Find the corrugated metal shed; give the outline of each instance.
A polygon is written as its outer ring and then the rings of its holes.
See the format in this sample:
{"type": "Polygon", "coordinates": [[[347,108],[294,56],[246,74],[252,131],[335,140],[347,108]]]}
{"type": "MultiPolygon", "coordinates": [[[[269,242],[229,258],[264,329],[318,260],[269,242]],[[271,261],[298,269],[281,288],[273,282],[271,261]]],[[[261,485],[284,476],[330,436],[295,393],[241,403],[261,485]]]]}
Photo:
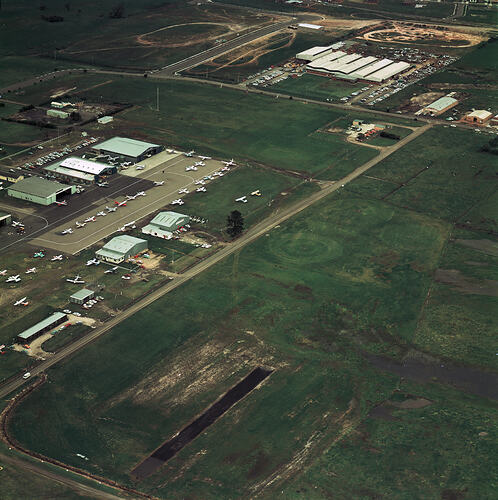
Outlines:
{"type": "Polygon", "coordinates": [[[378,60],[375,57],[371,56],[368,57],[362,57],[351,62],[346,62],[334,70],[334,73],[350,74],[356,70],[361,68],[378,60]]]}
{"type": "Polygon", "coordinates": [[[389,59],[381,59],[383,60],[378,60],[356,71],[355,74],[356,77],[361,78],[365,77],[393,63],[393,61],[389,59]]]}
{"type": "Polygon", "coordinates": [[[43,198],[47,198],[66,189],[71,188],[71,186],[54,181],[50,181],[42,178],[34,177],[28,177],[15,183],[8,187],[8,191],[13,191],[43,198]]]}
{"type": "Polygon", "coordinates": [[[113,168],[106,164],[91,161],[80,158],[74,157],[70,157],[63,160],[60,164],[60,166],[90,174],[94,175],[98,175],[107,170],[113,168]]]}
{"type": "Polygon", "coordinates": [[[90,299],[94,297],[95,293],[94,291],[84,288],[83,288],[70,296],[70,302],[81,304],[90,299]]]}
{"type": "Polygon", "coordinates": [[[137,157],[145,153],[148,149],[161,147],[159,145],[122,137],[115,137],[94,146],[91,148],[98,150],[107,151],[112,153],[124,155],[124,156],[137,157]]]}
{"type": "Polygon", "coordinates": [[[457,103],[457,100],[451,97],[447,96],[443,96],[427,106],[426,109],[431,110],[437,111],[441,111],[454,104],[457,103]]]}
{"type": "Polygon", "coordinates": [[[365,79],[370,81],[377,82],[382,82],[398,74],[407,69],[412,65],[406,62],[401,61],[392,64],[372,74],[368,75],[365,79]]]}
{"type": "Polygon", "coordinates": [[[61,322],[67,318],[67,314],[59,312],[55,312],[50,316],[29,328],[17,336],[20,339],[27,340],[31,337],[36,335],[42,330],[52,325],[61,322]]]}

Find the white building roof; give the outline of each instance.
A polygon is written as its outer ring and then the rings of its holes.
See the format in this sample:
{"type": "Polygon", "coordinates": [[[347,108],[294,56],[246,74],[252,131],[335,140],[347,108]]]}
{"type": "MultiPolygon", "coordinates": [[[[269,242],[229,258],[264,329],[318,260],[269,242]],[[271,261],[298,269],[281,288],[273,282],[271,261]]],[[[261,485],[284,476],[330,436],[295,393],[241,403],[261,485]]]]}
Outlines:
{"type": "MultiPolygon", "coordinates": [[[[367,57],[362,57],[358,59],[354,60],[350,62],[345,62],[333,71],[335,72],[346,74],[350,74],[356,70],[361,68],[378,60],[372,56],[367,57]]],[[[347,58],[342,58],[345,59],[347,58]]]]}
{"type": "Polygon", "coordinates": [[[337,51],[317,59],[307,64],[307,68],[328,71],[332,71],[339,66],[344,63],[357,59],[362,56],[354,54],[349,55],[342,51],[337,51]]]}
{"type": "Polygon", "coordinates": [[[378,60],[366,66],[361,68],[354,73],[357,78],[363,78],[393,63],[393,61],[389,59],[381,59],[383,60],[378,60]]]}
{"type": "Polygon", "coordinates": [[[320,25],[316,25],[307,23],[299,23],[298,26],[301,27],[305,28],[318,30],[323,28],[324,27],[320,25]]]}
{"type": "Polygon", "coordinates": [[[486,110],[474,110],[474,111],[468,114],[467,116],[473,118],[475,117],[476,118],[483,120],[485,120],[492,116],[492,113],[486,110]]]}
{"type": "Polygon", "coordinates": [[[374,73],[367,76],[366,80],[377,82],[381,82],[398,74],[407,69],[412,65],[406,62],[401,61],[392,64],[374,73]]]}
{"type": "Polygon", "coordinates": [[[103,250],[124,254],[131,250],[136,244],[146,242],[148,241],[141,239],[137,238],[127,235],[122,235],[113,238],[102,247],[103,250]]]}
{"type": "Polygon", "coordinates": [[[330,46],[315,46],[299,53],[295,56],[298,58],[303,59],[309,56],[313,57],[327,50],[332,49],[332,47],[330,46]]]}
{"type": "Polygon", "coordinates": [[[105,164],[91,161],[75,157],[69,157],[60,163],[60,166],[94,175],[98,175],[107,169],[111,168],[110,166],[105,164]]]}
{"type": "Polygon", "coordinates": [[[156,226],[160,228],[168,230],[172,228],[176,229],[181,225],[185,224],[185,220],[190,220],[190,216],[170,211],[169,211],[159,213],[151,220],[150,225],[156,226]]]}
{"type": "Polygon", "coordinates": [[[449,106],[456,103],[458,101],[457,100],[451,97],[447,96],[443,96],[430,104],[425,108],[429,110],[440,111],[441,111],[445,109],[449,106]]]}
{"type": "Polygon", "coordinates": [[[158,148],[159,145],[133,139],[120,137],[115,137],[94,146],[92,146],[92,149],[104,151],[126,156],[135,157],[142,155],[150,148],[158,148]]]}

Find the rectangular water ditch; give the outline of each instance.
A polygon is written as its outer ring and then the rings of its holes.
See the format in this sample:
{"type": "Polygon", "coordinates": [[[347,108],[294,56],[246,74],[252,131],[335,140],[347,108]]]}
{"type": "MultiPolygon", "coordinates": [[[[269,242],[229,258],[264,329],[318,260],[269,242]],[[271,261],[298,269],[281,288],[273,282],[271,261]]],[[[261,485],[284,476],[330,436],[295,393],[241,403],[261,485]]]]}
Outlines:
{"type": "Polygon", "coordinates": [[[232,388],[219,400],[208,408],[204,413],[174,436],[173,438],[166,442],[130,472],[136,479],[140,480],[150,475],[171,458],[221,416],[271,374],[273,370],[258,367],[248,374],[245,378],[232,388]]]}

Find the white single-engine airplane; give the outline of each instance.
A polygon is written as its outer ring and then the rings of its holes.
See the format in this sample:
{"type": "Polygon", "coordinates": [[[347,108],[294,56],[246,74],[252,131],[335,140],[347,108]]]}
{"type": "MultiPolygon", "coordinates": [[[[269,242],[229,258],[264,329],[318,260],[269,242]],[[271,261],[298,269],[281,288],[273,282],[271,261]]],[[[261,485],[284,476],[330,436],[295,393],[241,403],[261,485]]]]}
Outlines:
{"type": "Polygon", "coordinates": [[[20,275],[14,275],[7,278],[6,282],[17,282],[21,281],[20,275]]]}
{"type": "Polygon", "coordinates": [[[5,270],[0,271],[0,275],[2,276],[7,275],[5,274],[9,271],[7,269],[3,269],[5,270]]]}
{"type": "Polygon", "coordinates": [[[118,209],[116,207],[112,207],[106,206],[105,209],[109,212],[114,212],[118,209]]]}
{"type": "Polygon", "coordinates": [[[109,269],[104,272],[104,273],[109,274],[114,273],[118,270],[118,266],[116,266],[114,267],[109,269]]]}
{"type": "Polygon", "coordinates": [[[80,284],[81,284],[85,283],[85,281],[80,279],[81,277],[80,275],[76,275],[75,278],[67,278],[66,281],[71,283],[80,284]]]}
{"type": "Polygon", "coordinates": [[[85,222],[81,223],[77,221],[76,220],[75,224],[77,228],[81,228],[87,225],[86,224],[85,222]]]}
{"type": "Polygon", "coordinates": [[[95,215],[100,216],[106,216],[107,214],[106,212],[102,211],[99,212],[95,215]]]}
{"type": "Polygon", "coordinates": [[[60,233],[63,235],[70,234],[72,234],[73,231],[72,228],[68,228],[64,230],[60,233]]]}
{"type": "Polygon", "coordinates": [[[221,162],[227,166],[234,166],[237,164],[234,161],[233,157],[231,160],[227,161],[223,161],[221,162]]]}
{"type": "Polygon", "coordinates": [[[25,271],[25,275],[26,274],[36,273],[37,270],[36,267],[32,267],[34,268],[30,268],[25,271]]]}
{"type": "Polygon", "coordinates": [[[250,193],[252,197],[253,196],[262,196],[262,195],[259,189],[250,193]]]}
{"type": "Polygon", "coordinates": [[[86,223],[92,222],[96,221],[96,216],[92,216],[87,218],[83,221],[86,223]]]}
{"type": "Polygon", "coordinates": [[[51,261],[62,261],[63,257],[63,256],[61,253],[60,255],[56,255],[51,258],[51,261]]]}
{"type": "Polygon", "coordinates": [[[146,196],[146,193],[143,191],[139,191],[141,192],[137,192],[135,196],[135,197],[142,196],[146,196]]]}
{"type": "Polygon", "coordinates": [[[243,197],[236,198],[235,201],[238,202],[246,203],[248,202],[247,197],[248,196],[241,196],[243,197]]]}
{"type": "Polygon", "coordinates": [[[205,192],[207,191],[205,186],[202,186],[198,188],[197,187],[196,192],[205,192]]]}
{"type": "Polygon", "coordinates": [[[100,261],[98,259],[94,258],[92,259],[87,261],[86,265],[88,266],[95,265],[99,265],[100,263],[100,261]]]}
{"type": "Polygon", "coordinates": [[[171,202],[171,205],[183,205],[184,203],[184,201],[180,198],[181,199],[176,199],[171,202]]]}
{"type": "Polygon", "coordinates": [[[202,161],[209,160],[212,158],[209,156],[204,156],[200,155],[198,156],[202,161]]]}
{"type": "Polygon", "coordinates": [[[18,300],[14,303],[14,306],[17,306],[21,305],[26,306],[30,303],[28,302],[27,301],[27,297],[24,297],[18,300]]]}
{"type": "Polygon", "coordinates": [[[15,227],[24,227],[24,224],[20,222],[16,221],[12,221],[12,226],[15,227]]]}
{"type": "Polygon", "coordinates": [[[192,165],[187,167],[186,166],[185,171],[196,171],[199,169],[194,165],[192,165]]]}
{"type": "Polygon", "coordinates": [[[188,194],[189,192],[190,191],[186,188],[183,188],[179,190],[178,193],[179,194],[188,194]]]}
{"type": "Polygon", "coordinates": [[[194,155],[195,151],[194,150],[190,150],[192,151],[186,152],[185,151],[184,156],[188,157],[192,157],[194,155]]]}
{"type": "Polygon", "coordinates": [[[66,202],[65,200],[60,202],[58,201],[54,202],[59,206],[67,206],[67,201],[66,202]]]}
{"type": "Polygon", "coordinates": [[[157,186],[161,186],[163,185],[165,181],[154,181],[154,185],[157,186]]]}

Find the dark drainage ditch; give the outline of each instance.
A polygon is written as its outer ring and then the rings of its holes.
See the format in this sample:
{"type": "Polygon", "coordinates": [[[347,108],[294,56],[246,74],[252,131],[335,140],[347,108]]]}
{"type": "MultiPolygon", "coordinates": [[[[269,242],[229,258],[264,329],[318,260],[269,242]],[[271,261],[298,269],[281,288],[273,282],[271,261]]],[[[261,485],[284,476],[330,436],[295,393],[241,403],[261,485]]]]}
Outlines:
{"type": "Polygon", "coordinates": [[[171,458],[215,421],[272,373],[272,370],[257,367],[241,381],[227,392],[223,397],[211,406],[200,416],[190,424],[179,432],[175,437],[165,443],[135,468],[131,473],[136,479],[140,480],[151,474],[171,458]]]}

